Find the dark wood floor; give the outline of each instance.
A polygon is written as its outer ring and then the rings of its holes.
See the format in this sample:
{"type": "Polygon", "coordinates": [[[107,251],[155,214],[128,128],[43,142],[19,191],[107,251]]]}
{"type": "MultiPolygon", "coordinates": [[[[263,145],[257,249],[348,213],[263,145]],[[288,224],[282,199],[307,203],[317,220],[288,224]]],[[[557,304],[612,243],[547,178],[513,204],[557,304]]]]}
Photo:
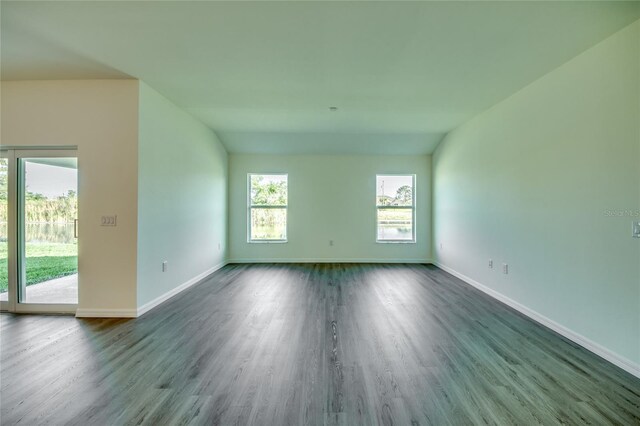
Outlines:
{"type": "Polygon", "coordinates": [[[1,315],[1,425],[74,424],[83,425],[132,424],[379,425],[546,424],[640,424],[640,380],[630,375],[493,300],[435,267],[420,265],[325,264],[321,265],[229,265],[200,284],[136,320],[99,319],[82,321],[71,317],[1,315]]]}

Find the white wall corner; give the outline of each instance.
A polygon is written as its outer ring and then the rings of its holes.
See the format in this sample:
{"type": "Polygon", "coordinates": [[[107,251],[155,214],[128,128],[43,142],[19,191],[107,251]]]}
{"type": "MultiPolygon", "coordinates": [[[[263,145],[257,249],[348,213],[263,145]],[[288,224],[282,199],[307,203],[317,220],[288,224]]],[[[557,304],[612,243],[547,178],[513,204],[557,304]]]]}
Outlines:
{"type": "Polygon", "coordinates": [[[620,355],[550,319],[531,309],[461,273],[434,260],[433,264],[445,271],[493,298],[516,310],[529,318],[559,334],[620,368],[640,379],[640,365],[620,355]]]}
{"type": "Polygon", "coordinates": [[[139,307],[135,313],[134,317],[139,317],[173,297],[193,286],[199,283],[213,273],[225,266],[228,262],[224,261],[199,274],[169,291],[145,304],[139,307]]]}

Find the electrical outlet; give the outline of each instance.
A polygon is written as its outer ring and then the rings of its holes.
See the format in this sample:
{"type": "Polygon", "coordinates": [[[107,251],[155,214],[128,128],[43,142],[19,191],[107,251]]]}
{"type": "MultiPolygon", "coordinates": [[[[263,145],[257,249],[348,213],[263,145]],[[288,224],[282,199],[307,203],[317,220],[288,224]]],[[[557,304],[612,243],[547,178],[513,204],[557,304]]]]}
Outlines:
{"type": "Polygon", "coordinates": [[[117,216],[115,215],[111,215],[113,216],[102,216],[101,219],[101,226],[116,226],[117,224],[117,216]]]}
{"type": "Polygon", "coordinates": [[[640,221],[636,221],[632,222],[632,236],[635,238],[640,238],[640,221]]]}
{"type": "Polygon", "coordinates": [[[440,248],[442,251],[443,247],[443,243],[440,243],[440,248]]]}
{"type": "Polygon", "coordinates": [[[509,269],[508,264],[504,263],[503,266],[503,274],[508,274],[509,269]]]}
{"type": "Polygon", "coordinates": [[[493,269],[493,260],[491,259],[489,259],[488,263],[488,267],[491,269],[493,269]]]}
{"type": "Polygon", "coordinates": [[[218,251],[221,251],[221,243],[218,243],[218,251]]]}
{"type": "Polygon", "coordinates": [[[334,241],[333,240],[329,240],[329,246],[333,246],[334,245],[334,241]]]}
{"type": "Polygon", "coordinates": [[[166,272],[168,268],[168,260],[167,262],[166,260],[162,262],[162,272],[166,272]]]}

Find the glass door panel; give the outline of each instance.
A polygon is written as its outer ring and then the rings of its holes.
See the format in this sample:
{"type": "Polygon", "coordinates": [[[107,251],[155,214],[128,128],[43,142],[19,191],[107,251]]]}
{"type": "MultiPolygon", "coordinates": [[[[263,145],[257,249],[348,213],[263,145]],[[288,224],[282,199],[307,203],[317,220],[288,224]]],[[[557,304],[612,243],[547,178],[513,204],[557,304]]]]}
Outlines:
{"type": "Polygon", "coordinates": [[[18,303],[37,304],[77,304],[78,295],[77,204],[77,158],[67,157],[20,158],[18,164],[18,299],[18,303]]]}
{"type": "Polygon", "coordinates": [[[9,159],[1,156],[0,161],[0,301],[4,302],[8,301],[8,294],[9,280],[8,273],[9,269],[8,248],[8,192],[8,175],[9,159]]]}

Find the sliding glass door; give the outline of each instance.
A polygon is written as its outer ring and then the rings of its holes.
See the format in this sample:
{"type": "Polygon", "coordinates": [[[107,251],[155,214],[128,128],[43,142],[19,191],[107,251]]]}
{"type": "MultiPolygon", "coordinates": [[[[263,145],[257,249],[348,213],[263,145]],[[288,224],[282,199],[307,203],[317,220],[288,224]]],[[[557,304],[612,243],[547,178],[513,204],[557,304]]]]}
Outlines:
{"type": "Polygon", "coordinates": [[[9,174],[9,153],[5,151],[0,151],[0,309],[7,310],[8,308],[9,272],[9,228],[8,224],[9,208],[9,189],[8,184],[9,174]]]}
{"type": "Polygon", "coordinates": [[[2,247],[0,253],[3,257],[0,273],[0,285],[6,284],[6,291],[0,294],[1,307],[10,311],[21,312],[74,312],[78,301],[78,270],[77,159],[75,151],[62,150],[38,151],[8,150],[3,153],[5,172],[6,190],[0,186],[0,198],[5,193],[3,209],[2,247]]]}

